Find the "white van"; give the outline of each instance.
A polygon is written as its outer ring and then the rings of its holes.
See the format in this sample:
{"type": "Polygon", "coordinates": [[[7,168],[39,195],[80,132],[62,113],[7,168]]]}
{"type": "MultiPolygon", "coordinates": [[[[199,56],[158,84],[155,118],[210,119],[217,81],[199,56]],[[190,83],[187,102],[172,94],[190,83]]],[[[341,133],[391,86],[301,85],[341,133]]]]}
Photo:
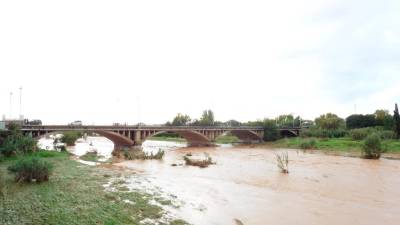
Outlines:
{"type": "Polygon", "coordinates": [[[82,121],[76,120],[78,121],[75,121],[69,124],[71,126],[82,126],[82,121]]]}

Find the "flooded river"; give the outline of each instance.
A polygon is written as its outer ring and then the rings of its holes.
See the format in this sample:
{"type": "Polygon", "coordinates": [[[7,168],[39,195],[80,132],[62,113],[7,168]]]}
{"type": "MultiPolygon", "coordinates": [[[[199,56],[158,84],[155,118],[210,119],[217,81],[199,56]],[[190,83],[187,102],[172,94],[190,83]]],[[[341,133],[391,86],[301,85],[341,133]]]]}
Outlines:
{"type": "Polygon", "coordinates": [[[162,161],[151,160],[145,161],[124,161],[115,165],[136,171],[135,175],[126,177],[127,185],[133,189],[138,189],[152,193],[158,193],[169,199],[180,208],[172,207],[166,208],[172,214],[196,225],[216,225],[245,224],[264,225],[268,224],[281,225],[297,224],[312,225],[344,224],[359,225],[399,224],[400,218],[400,161],[383,159],[377,160],[367,160],[356,158],[305,153],[301,151],[289,150],[289,174],[283,174],[278,171],[274,153],[278,150],[246,147],[237,147],[227,146],[211,148],[189,148],[180,143],[149,141],[144,144],[146,150],[166,149],[166,155],[162,161]],[[187,152],[200,157],[207,152],[217,164],[202,169],[189,166],[184,166],[182,158],[187,152]]]}

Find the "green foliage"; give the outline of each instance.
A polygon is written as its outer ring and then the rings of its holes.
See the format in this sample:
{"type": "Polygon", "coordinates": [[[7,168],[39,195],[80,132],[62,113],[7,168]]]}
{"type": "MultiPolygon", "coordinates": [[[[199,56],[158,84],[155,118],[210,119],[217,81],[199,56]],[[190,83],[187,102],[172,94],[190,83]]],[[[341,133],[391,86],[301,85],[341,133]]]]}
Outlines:
{"type": "Polygon", "coordinates": [[[380,136],[379,138],[378,134],[374,133],[366,137],[363,143],[362,148],[364,157],[370,159],[379,159],[381,155],[382,150],[382,146],[380,136]]]}
{"type": "Polygon", "coordinates": [[[38,182],[47,181],[49,178],[53,165],[50,163],[38,157],[27,157],[19,160],[9,167],[7,168],[10,172],[15,174],[15,181],[18,182],[22,181],[26,182],[30,182],[34,179],[38,182]]]}
{"type": "Polygon", "coordinates": [[[315,119],[316,126],[324,130],[337,130],[345,127],[345,123],[343,119],[339,117],[335,114],[329,113],[325,114],[324,114],[319,117],[315,119]]]}
{"type": "Polygon", "coordinates": [[[191,120],[189,116],[187,115],[185,115],[178,113],[173,120],[171,124],[173,126],[182,126],[189,125],[189,124],[191,120]]]}
{"type": "Polygon", "coordinates": [[[381,139],[385,140],[394,139],[396,138],[396,135],[394,131],[390,130],[381,130],[383,131],[378,131],[378,135],[379,135],[381,139]]]}
{"type": "Polygon", "coordinates": [[[323,129],[316,127],[310,127],[312,128],[302,130],[300,134],[301,137],[308,137],[327,138],[338,138],[343,137],[347,135],[347,131],[346,130],[341,128],[339,129],[333,130],[323,129]]]}
{"type": "Polygon", "coordinates": [[[362,140],[366,138],[369,135],[377,131],[376,129],[372,128],[360,128],[356,129],[353,129],[349,131],[349,135],[352,139],[353,140],[362,140]]]}
{"type": "Polygon", "coordinates": [[[264,119],[262,123],[262,125],[264,129],[264,133],[263,140],[266,141],[274,141],[278,139],[279,139],[280,136],[279,131],[276,125],[276,122],[273,120],[268,119],[264,119]]]}
{"type": "Polygon", "coordinates": [[[204,110],[202,116],[199,121],[198,120],[199,125],[207,126],[211,126],[214,125],[214,112],[213,114],[212,110],[204,110]]]}
{"type": "Polygon", "coordinates": [[[160,149],[154,154],[151,152],[150,154],[145,152],[141,150],[137,150],[125,149],[123,151],[124,158],[128,160],[153,160],[153,159],[157,160],[161,160],[165,154],[165,152],[164,151],[160,149]]]}
{"type": "Polygon", "coordinates": [[[396,137],[398,140],[400,137],[400,117],[397,104],[395,104],[394,116],[393,117],[394,121],[394,125],[395,129],[396,137]]]}
{"type": "Polygon", "coordinates": [[[376,110],[374,114],[375,118],[375,122],[376,126],[383,126],[385,130],[392,130],[394,126],[394,119],[392,115],[390,115],[388,110],[387,110],[380,109],[376,110]]]}
{"type": "Polygon", "coordinates": [[[71,146],[75,145],[76,140],[83,136],[82,135],[80,132],[74,131],[66,131],[68,132],[64,132],[62,138],[61,137],[61,142],[65,143],[66,145],[71,146]]]}
{"type": "Polygon", "coordinates": [[[292,114],[285,114],[278,116],[276,119],[276,124],[280,127],[293,127],[294,123],[294,118],[292,114]]]}
{"type": "Polygon", "coordinates": [[[240,122],[236,120],[232,120],[234,119],[227,121],[224,123],[224,125],[232,127],[236,127],[241,125],[241,122],[240,122]]]}
{"type": "MultiPolygon", "coordinates": [[[[353,114],[346,118],[346,125],[348,129],[362,128],[367,127],[371,127],[376,126],[377,123],[376,122],[375,115],[371,114],[364,115],[360,114],[353,114]]],[[[382,122],[383,124],[383,121],[382,122]]]]}
{"type": "Polygon", "coordinates": [[[36,150],[37,143],[35,139],[34,139],[30,136],[24,136],[20,131],[12,130],[11,130],[9,134],[3,141],[3,142],[0,147],[0,154],[1,154],[7,157],[18,154],[18,153],[25,154],[30,153],[36,150]]]}
{"type": "Polygon", "coordinates": [[[301,141],[300,146],[301,149],[312,149],[316,147],[316,140],[312,138],[313,139],[306,139],[301,141]]]}

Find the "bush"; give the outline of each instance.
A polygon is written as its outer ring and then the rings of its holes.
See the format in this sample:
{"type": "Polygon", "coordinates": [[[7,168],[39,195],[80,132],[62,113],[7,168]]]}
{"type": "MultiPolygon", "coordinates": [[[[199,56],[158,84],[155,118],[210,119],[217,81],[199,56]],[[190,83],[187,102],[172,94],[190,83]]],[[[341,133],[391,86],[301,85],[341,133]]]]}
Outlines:
{"type": "Polygon", "coordinates": [[[53,166],[52,164],[40,158],[36,157],[28,157],[19,160],[12,165],[7,168],[10,172],[15,174],[15,181],[18,182],[22,181],[26,182],[30,182],[34,180],[37,182],[48,181],[50,175],[52,170],[53,166]]]}
{"type": "Polygon", "coordinates": [[[266,119],[263,122],[264,133],[263,140],[266,141],[274,141],[280,138],[280,134],[278,129],[274,120],[270,120],[266,119]]]}
{"type": "Polygon", "coordinates": [[[386,140],[391,139],[395,139],[396,135],[393,131],[385,130],[381,131],[378,132],[378,133],[381,139],[386,140]]]}
{"type": "Polygon", "coordinates": [[[64,133],[61,139],[61,141],[69,146],[71,146],[75,145],[76,140],[82,136],[83,135],[79,132],[73,131],[69,131],[64,133]]]}
{"type": "Polygon", "coordinates": [[[353,140],[362,140],[366,138],[369,135],[376,132],[376,129],[372,128],[361,128],[357,129],[353,129],[349,131],[349,135],[352,139],[353,140]]]}
{"type": "Polygon", "coordinates": [[[36,150],[37,142],[32,137],[28,136],[24,136],[21,134],[17,134],[15,135],[9,135],[4,141],[0,147],[0,153],[7,157],[21,153],[25,154],[30,153],[36,150]]]}
{"type": "Polygon", "coordinates": [[[383,130],[383,127],[373,127],[375,128],[370,127],[368,128],[364,128],[354,129],[349,131],[349,135],[352,139],[353,140],[362,140],[366,138],[367,136],[372,134],[375,133],[382,139],[386,140],[395,138],[395,133],[392,131],[387,130],[383,130]]]}
{"type": "Polygon", "coordinates": [[[300,148],[303,149],[310,149],[315,148],[316,144],[316,140],[314,139],[311,139],[307,140],[302,140],[300,144],[300,148]]]}
{"type": "Polygon", "coordinates": [[[301,130],[300,136],[303,137],[307,137],[326,138],[338,138],[343,137],[347,135],[347,131],[343,129],[332,130],[316,128],[317,127],[313,127],[313,128],[306,129],[302,131],[301,130]]]}
{"type": "Polygon", "coordinates": [[[362,148],[363,150],[363,155],[365,158],[372,159],[379,159],[382,151],[382,146],[380,137],[375,133],[372,134],[367,136],[364,141],[363,144],[362,148]]]}
{"type": "Polygon", "coordinates": [[[163,157],[165,153],[163,150],[159,149],[157,153],[155,154],[152,153],[152,152],[149,154],[141,150],[137,150],[125,149],[123,151],[124,158],[128,160],[137,160],[135,159],[144,160],[153,160],[151,159],[161,160],[163,157]]]}

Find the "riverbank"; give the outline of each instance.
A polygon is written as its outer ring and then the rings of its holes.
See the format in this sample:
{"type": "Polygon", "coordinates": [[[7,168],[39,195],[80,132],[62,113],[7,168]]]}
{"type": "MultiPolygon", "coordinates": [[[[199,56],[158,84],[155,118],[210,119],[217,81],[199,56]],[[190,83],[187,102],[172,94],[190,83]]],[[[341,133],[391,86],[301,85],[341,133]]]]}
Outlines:
{"type": "Polygon", "coordinates": [[[2,191],[0,195],[0,224],[8,225],[25,224],[94,224],[102,224],[106,225],[119,224],[151,224],[156,222],[163,224],[185,224],[184,220],[176,220],[167,214],[161,206],[169,203],[158,197],[139,191],[130,191],[125,186],[123,177],[134,174],[134,171],[110,169],[105,166],[91,166],[85,165],[70,159],[69,153],[47,152],[38,152],[37,156],[42,157],[54,164],[54,171],[48,182],[27,184],[23,183],[15,183],[11,174],[7,173],[7,167],[13,163],[16,159],[8,159],[0,163],[0,187],[2,191]]]}
{"type": "MultiPolygon", "coordinates": [[[[294,138],[285,138],[272,142],[267,142],[256,145],[257,147],[262,148],[268,147],[279,148],[302,149],[302,143],[306,142],[310,142],[310,140],[313,140],[313,146],[310,146],[309,150],[321,150],[321,152],[328,154],[342,155],[347,156],[360,156],[361,154],[363,141],[357,141],[350,138],[305,138],[298,137],[294,138]]],[[[384,152],[383,156],[389,158],[396,158],[400,159],[400,141],[396,140],[383,140],[382,145],[384,152]]]]}

